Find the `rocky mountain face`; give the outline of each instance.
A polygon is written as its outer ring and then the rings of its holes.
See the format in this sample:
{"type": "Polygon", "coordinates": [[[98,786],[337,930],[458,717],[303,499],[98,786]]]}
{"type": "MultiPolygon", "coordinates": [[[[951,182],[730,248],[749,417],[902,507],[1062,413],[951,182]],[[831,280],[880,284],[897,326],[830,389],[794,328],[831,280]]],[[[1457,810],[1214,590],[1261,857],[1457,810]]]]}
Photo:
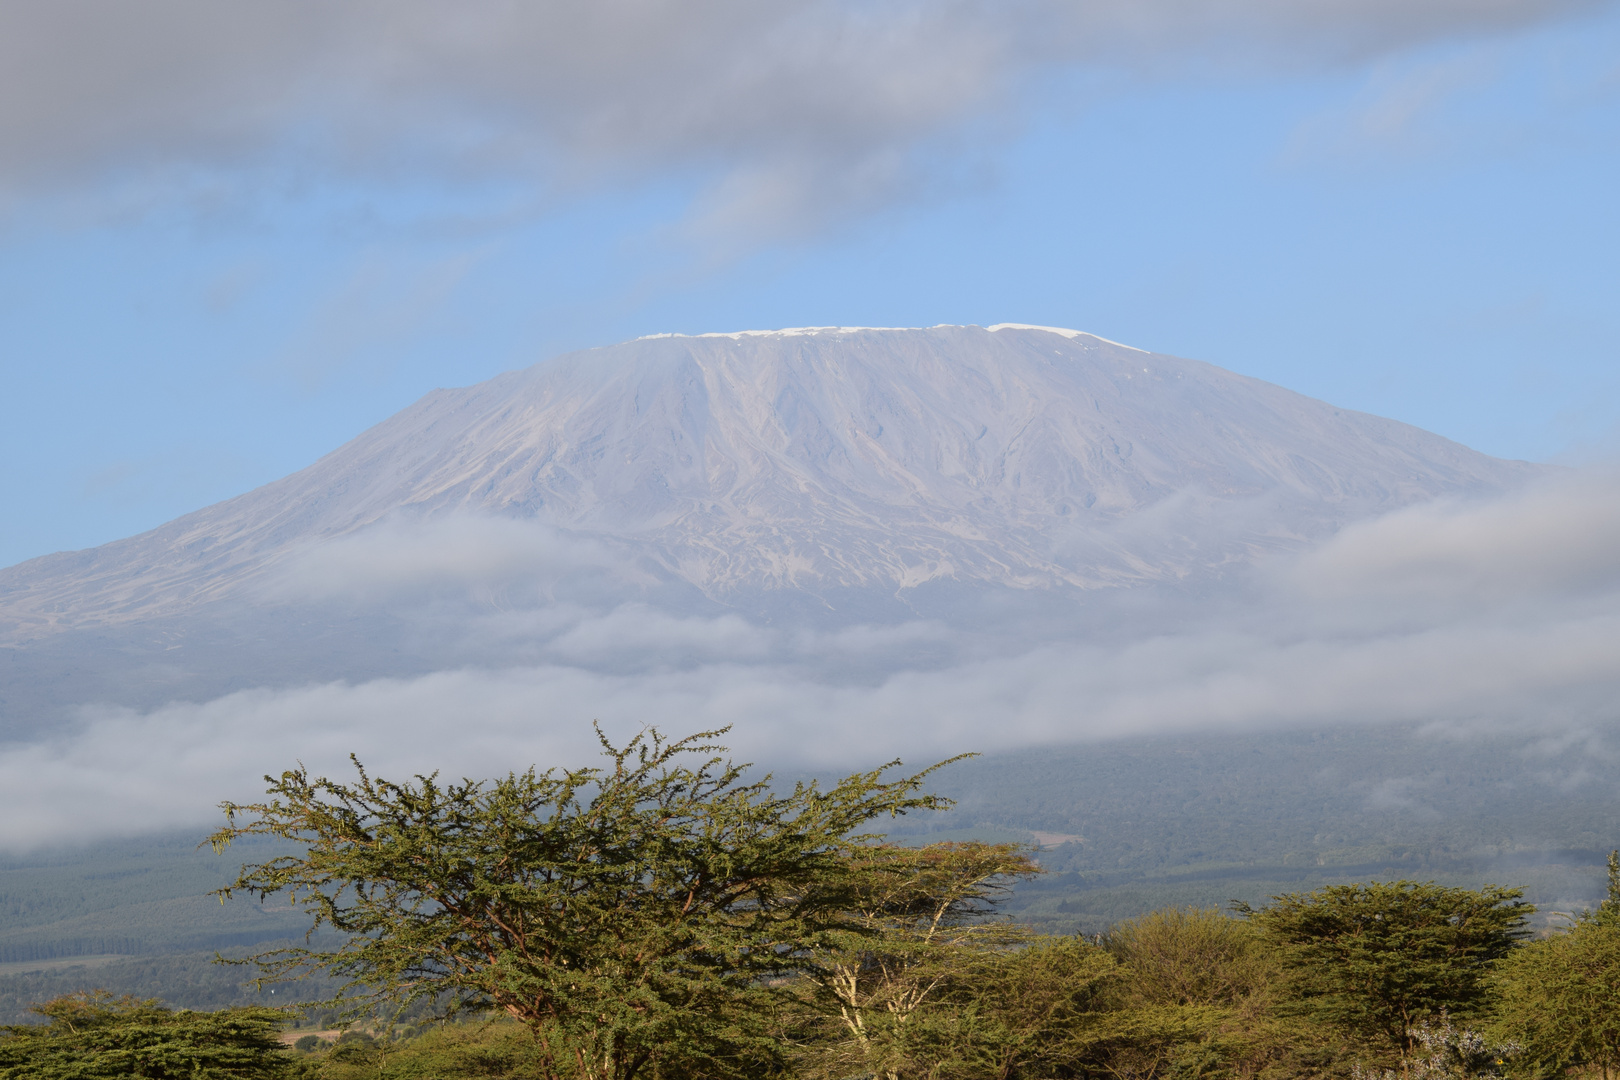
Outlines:
{"type": "Polygon", "coordinates": [[[1407,425],[1345,410],[1204,364],[1140,351],[1075,331],[1004,325],[901,330],[830,328],[647,339],[571,354],[464,389],[436,391],[302,471],[139,536],[0,569],[0,741],[75,732],[110,709],[146,710],[233,695],[474,671],[568,671],[628,680],[751,665],[763,685],[794,677],[822,686],[879,685],[903,672],[945,672],[1062,643],[1146,640],[1263,617],[1268,568],[1358,520],[1440,496],[1493,496],[1546,470],[1493,459],[1407,425]]]}
{"type": "Polygon", "coordinates": [[[229,602],[265,603],[278,576],[322,546],[377,530],[469,518],[525,521],[549,527],[553,539],[593,544],[644,583],[680,586],[716,605],[789,596],[835,599],[866,591],[892,597],[939,586],[1071,591],[1193,579],[1323,537],[1349,521],[1441,495],[1500,493],[1541,470],[1539,466],[1493,459],[1408,425],[1338,408],[1207,364],[1137,350],[1076,331],[1008,325],[919,329],[828,328],[649,338],[571,354],[464,389],[436,391],[300,472],[133,538],[0,569],[0,640],[18,645],[66,632],[109,632],[172,621],[229,602]]]}

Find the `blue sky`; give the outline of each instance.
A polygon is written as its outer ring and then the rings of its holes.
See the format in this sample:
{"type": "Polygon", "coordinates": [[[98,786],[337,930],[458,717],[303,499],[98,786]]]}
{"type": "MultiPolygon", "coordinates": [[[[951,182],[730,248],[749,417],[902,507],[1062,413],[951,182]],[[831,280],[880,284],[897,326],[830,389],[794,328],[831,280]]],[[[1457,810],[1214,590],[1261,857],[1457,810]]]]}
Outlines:
{"type": "Polygon", "coordinates": [[[1500,456],[1572,461],[1613,456],[1620,414],[1620,4],[1512,0],[1338,1],[1301,8],[1258,0],[1142,0],[1138,6],[956,3],[785,2],[775,23],[729,0],[606,0],[590,9],[542,3],[507,26],[494,0],[457,7],[488,18],[448,25],[435,5],[292,1],[275,12],[181,0],[120,6],[117,24],[42,15],[64,4],[0,6],[0,200],[0,565],[125,536],[297,469],[436,386],[463,385],[558,353],[649,333],[791,326],[1022,322],[1078,327],[1133,345],[1211,361],[1339,404],[1403,419],[1500,456]]]}

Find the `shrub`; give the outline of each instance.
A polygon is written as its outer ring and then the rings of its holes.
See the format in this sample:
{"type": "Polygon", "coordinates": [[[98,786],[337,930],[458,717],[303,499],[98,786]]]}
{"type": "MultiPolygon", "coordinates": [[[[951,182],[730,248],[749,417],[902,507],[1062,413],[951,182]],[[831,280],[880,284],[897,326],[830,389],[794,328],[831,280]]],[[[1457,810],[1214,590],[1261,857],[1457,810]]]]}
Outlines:
{"type": "Polygon", "coordinates": [[[174,1011],[155,1002],[113,997],[102,991],[63,996],[34,1008],[49,1021],[48,1025],[0,1027],[0,1080],[122,1080],[133,1076],[156,1080],[268,1080],[288,1074],[291,1061],[275,1037],[285,1014],[266,1008],[234,1008],[211,1012],[174,1011]]]}

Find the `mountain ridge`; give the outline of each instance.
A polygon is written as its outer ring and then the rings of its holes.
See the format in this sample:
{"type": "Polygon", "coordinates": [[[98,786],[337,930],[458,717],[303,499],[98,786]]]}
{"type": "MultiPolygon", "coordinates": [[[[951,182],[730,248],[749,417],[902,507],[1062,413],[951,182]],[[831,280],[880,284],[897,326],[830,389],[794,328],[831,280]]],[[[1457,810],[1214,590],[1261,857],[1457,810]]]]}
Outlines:
{"type": "Polygon", "coordinates": [[[739,593],[837,588],[903,591],[942,581],[1029,590],[1084,590],[1184,578],[1318,540],[1349,521],[1443,495],[1494,495],[1545,470],[1529,463],[1498,461],[1406,424],[1335,407],[1204,363],[1145,352],[1074,330],[999,323],[995,327],[815,328],[647,338],[569,354],[465,388],[436,390],[299,472],[136,536],[84,551],[50,555],[0,570],[0,640],[21,641],[66,629],[127,624],[177,614],[263,586],[313,547],[392,522],[422,522],[460,515],[529,521],[612,548],[641,575],[687,583],[718,602],[739,593]],[[1132,522],[1182,514],[1158,535],[1132,522]]]}

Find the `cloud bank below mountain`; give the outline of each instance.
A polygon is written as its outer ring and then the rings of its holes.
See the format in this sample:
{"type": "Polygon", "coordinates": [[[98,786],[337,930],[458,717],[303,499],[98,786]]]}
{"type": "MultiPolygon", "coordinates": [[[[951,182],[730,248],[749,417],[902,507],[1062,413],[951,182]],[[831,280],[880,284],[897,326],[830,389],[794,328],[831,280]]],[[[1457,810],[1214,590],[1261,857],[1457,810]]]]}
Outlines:
{"type": "MultiPolygon", "coordinates": [[[[89,706],[73,729],[11,748],[0,763],[0,843],[13,848],[126,830],[206,825],[213,801],[254,795],[258,775],[302,761],[318,771],[341,771],[351,751],[384,776],[434,769],[475,776],[590,759],[593,718],[619,737],[650,723],[675,733],[730,724],[737,753],[760,762],[855,769],[900,755],[915,764],[952,754],[1143,735],[1405,721],[1471,729],[1533,726],[1546,733],[1604,728],[1616,720],[1620,664],[1620,477],[1594,470],[1551,477],[1501,498],[1428,502],[1352,526],[1303,554],[1273,557],[1221,596],[1188,598],[1172,619],[1133,624],[1126,615],[1084,637],[990,648],[969,629],[926,620],[818,631],[761,625],[735,614],[694,615],[643,603],[596,606],[532,599],[483,614],[467,632],[530,643],[533,661],[496,667],[465,666],[421,676],[250,690],[151,709],[89,706]]],[[[369,541],[393,560],[342,556],[374,571],[363,588],[421,598],[423,586],[478,591],[506,579],[485,577],[513,523],[461,521],[462,547],[436,545],[437,564],[399,554],[410,542],[381,532],[369,541]],[[496,540],[469,540],[486,528],[496,540]]]]}

